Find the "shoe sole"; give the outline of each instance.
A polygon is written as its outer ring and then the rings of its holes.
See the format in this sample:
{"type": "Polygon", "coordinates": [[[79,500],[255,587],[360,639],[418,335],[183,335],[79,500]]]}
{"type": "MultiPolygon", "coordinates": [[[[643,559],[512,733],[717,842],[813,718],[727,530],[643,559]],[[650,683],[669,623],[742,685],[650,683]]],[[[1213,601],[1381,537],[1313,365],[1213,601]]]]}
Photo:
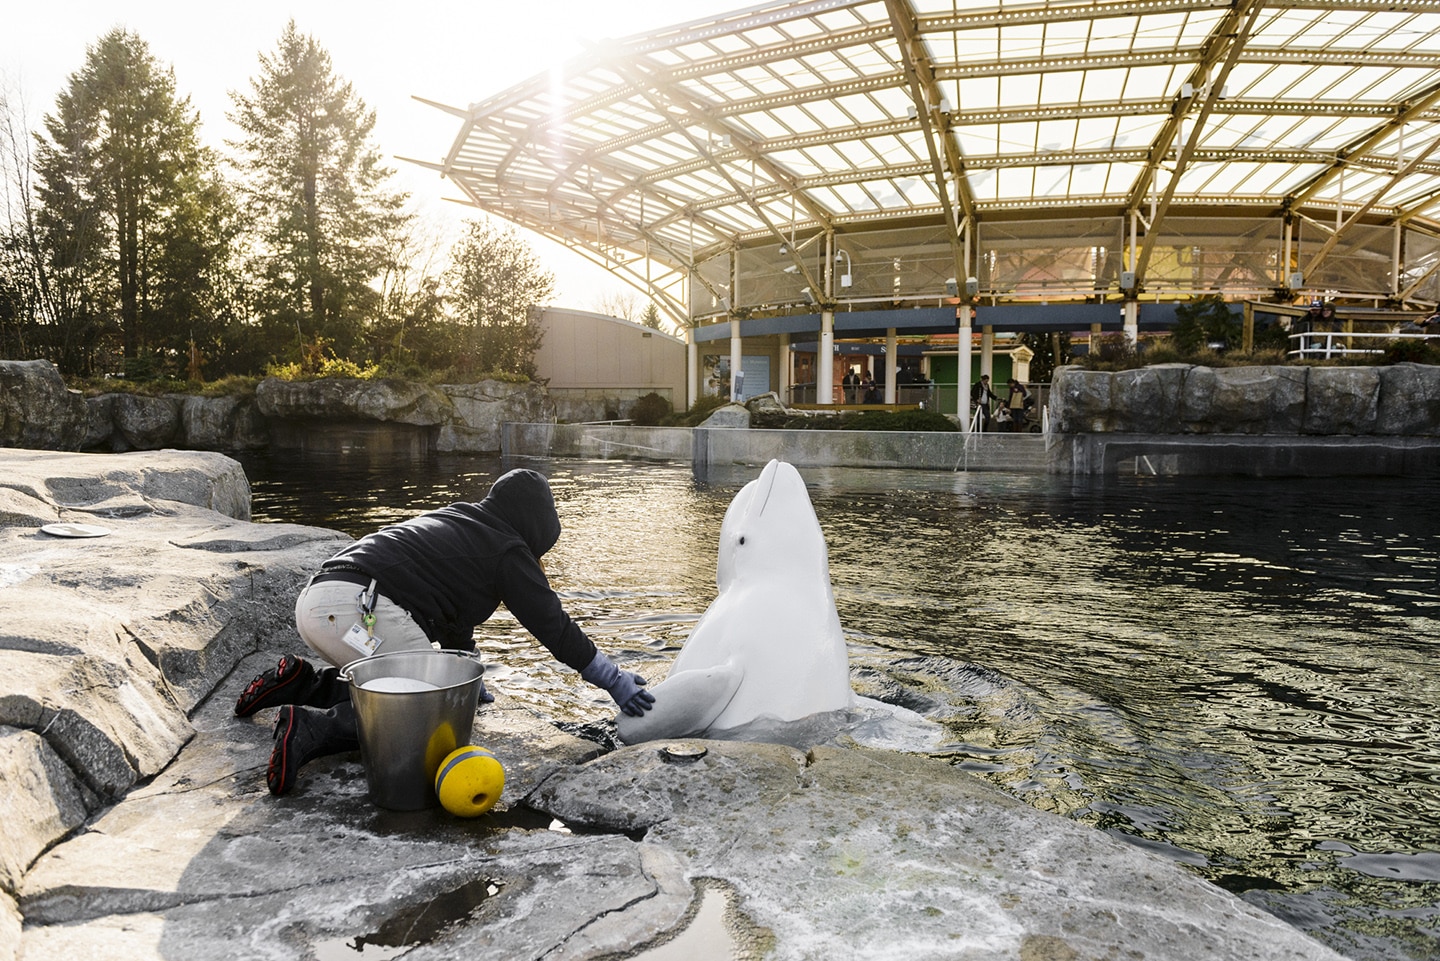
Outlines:
{"type": "Polygon", "coordinates": [[[292,659],[286,656],[277,667],[276,682],[274,686],[260,689],[248,702],[244,693],[237,700],[233,714],[238,717],[247,717],[276,703],[268,700],[271,696],[280,692],[300,678],[303,673],[303,659],[294,659],[295,668],[286,676],[281,665],[292,664],[292,659]]]}
{"type": "Polygon", "coordinates": [[[289,765],[290,749],[296,727],[296,710],[291,705],[284,705],[276,719],[275,742],[267,767],[266,779],[268,789],[272,795],[279,796],[288,792],[294,784],[295,772],[289,765]]]}

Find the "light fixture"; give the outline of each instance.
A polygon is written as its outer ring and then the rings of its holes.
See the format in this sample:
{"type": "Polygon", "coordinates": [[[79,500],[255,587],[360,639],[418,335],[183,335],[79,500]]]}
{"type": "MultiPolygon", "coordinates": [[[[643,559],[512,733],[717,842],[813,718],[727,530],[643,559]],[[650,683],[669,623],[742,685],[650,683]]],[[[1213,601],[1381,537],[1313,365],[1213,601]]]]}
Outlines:
{"type": "Polygon", "coordinates": [[[807,303],[813,305],[816,303],[813,293],[810,287],[807,286],[801,289],[801,293],[807,303]]]}
{"type": "Polygon", "coordinates": [[[795,264],[791,264],[784,267],[783,271],[788,274],[793,274],[797,273],[799,268],[795,264]]]}
{"type": "Polygon", "coordinates": [[[907,113],[908,119],[913,120],[918,119],[918,110],[912,102],[907,108],[907,113]]]}

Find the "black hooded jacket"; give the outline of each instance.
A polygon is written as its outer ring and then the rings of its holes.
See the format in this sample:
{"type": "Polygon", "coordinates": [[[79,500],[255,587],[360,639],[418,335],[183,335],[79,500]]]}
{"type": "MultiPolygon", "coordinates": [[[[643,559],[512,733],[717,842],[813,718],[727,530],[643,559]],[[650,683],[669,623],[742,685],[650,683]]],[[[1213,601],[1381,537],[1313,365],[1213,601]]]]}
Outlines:
{"type": "Polygon", "coordinates": [[[589,665],[597,649],[563,609],[538,561],[559,539],[560,523],[549,484],[542,474],[529,470],[512,470],[497,480],[481,503],[455,503],[364,536],[325,563],[355,566],[377,581],[377,591],[408,611],[430,638],[444,648],[474,650],[473,627],[487,620],[501,603],[561,662],[579,671],[589,665]]]}

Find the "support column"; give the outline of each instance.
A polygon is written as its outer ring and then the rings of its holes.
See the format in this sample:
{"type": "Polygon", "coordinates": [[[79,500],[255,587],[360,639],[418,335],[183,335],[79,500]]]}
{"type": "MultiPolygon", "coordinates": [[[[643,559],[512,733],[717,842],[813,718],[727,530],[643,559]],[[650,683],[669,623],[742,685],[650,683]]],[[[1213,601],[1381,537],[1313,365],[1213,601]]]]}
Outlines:
{"type": "Polygon", "coordinates": [[[993,389],[994,385],[993,360],[994,338],[994,330],[993,325],[982,325],[981,352],[981,363],[980,370],[981,374],[990,377],[993,389]]]}
{"type": "Polygon", "coordinates": [[[957,400],[957,411],[962,431],[969,432],[971,419],[970,396],[970,382],[973,350],[972,345],[973,330],[968,308],[959,311],[960,321],[958,329],[957,400]]]}
{"type": "Polygon", "coordinates": [[[834,318],[833,309],[822,309],[821,316],[822,323],[816,361],[816,403],[826,405],[833,404],[834,372],[834,318]]]}
{"type": "Polygon", "coordinates": [[[687,410],[697,403],[699,396],[699,372],[698,345],[695,338],[695,331],[693,327],[686,327],[685,334],[687,366],[686,391],[685,404],[687,410]]]}
{"type": "Polygon", "coordinates": [[[1124,303],[1124,335],[1128,343],[1132,346],[1136,345],[1138,341],[1138,300],[1129,297],[1124,303]]]}
{"type": "Polygon", "coordinates": [[[732,403],[740,400],[740,392],[743,387],[742,352],[742,345],[740,319],[732,317],[730,321],[730,364],[731,380],[730,399],[732,403]]]}
{"type": "Polygon", "coordinates": [[[888,328],[886,332],[885,355],[885,380],[884,403],[889,404],[897,404],[898,346],[896,332],[896,328],[888,328]]]}
{"type": "Polygon", "coordinates": [[[777,391],[782,403],[789,404],[789,392],[791,387],[793,359],[789,334],[779,334],[779,340],[777,386],[777,391]]]}

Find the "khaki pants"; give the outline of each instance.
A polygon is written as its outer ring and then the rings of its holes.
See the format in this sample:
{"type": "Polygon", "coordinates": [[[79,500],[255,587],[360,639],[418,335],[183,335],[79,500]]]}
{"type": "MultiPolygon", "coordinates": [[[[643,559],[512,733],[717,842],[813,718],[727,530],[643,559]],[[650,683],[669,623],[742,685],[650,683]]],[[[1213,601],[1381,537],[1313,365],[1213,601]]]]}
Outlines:
{"type": "MultiPolygon", "coordinates": [[[[352,626],[359,624],[363,627],[359,597],[365,590],[365,586],[341,581],[327,581],[308,585],[297,597],[295,616],[297,630],[310,649],[334,666],[341,667],[366,655],[366,650],[354,646],[345,639],[352,626]]],[[[406,611],[382,595],[375,594],[373,635],[381,642],[373,653],[385,653],[409,650],[432,650],[433,646],[422,629],[406,611]]]]}

